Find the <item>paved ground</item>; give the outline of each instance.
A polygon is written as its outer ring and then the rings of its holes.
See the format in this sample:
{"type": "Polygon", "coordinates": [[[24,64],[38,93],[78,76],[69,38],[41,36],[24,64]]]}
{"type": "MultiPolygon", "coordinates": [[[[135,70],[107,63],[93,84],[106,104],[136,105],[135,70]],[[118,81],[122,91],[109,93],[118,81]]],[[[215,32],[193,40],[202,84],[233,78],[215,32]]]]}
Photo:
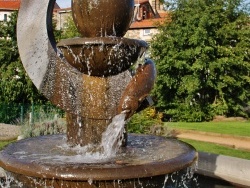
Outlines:
{"type": "Polygon", "coordinates": [[[0,140],[11,140],[17,138],[21,133],[20,126],[11,125],[7,124],[2,124],[1,122],[0,127],[0,140]]]}
{"type": "Polygon", "coordinates": [[[195,131],[181,131],[177,133],[177,138],[182,138],[195,140],[199,141],[203,141],[213,143],[215,143],[227,146],[234,148],[248,150],[250,151],[250,137],[243,137],[227,135],[212,133],[203,132],[195,131]]]}

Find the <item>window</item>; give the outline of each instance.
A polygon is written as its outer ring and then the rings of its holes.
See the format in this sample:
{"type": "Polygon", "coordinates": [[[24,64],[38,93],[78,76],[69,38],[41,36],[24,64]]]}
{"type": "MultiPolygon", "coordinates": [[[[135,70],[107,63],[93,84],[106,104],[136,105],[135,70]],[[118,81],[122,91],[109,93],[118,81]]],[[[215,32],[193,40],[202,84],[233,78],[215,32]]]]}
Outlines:
{"type": "Polygon", "coordinates": [[[4,14],[4,21],[7,21],[7,14],[4,14]]]}
{"type": "Polygon", "coordinates": [[[144,35],[150,35],[151,33],[150,29],[144,29],[143,34],[144,35]]]}

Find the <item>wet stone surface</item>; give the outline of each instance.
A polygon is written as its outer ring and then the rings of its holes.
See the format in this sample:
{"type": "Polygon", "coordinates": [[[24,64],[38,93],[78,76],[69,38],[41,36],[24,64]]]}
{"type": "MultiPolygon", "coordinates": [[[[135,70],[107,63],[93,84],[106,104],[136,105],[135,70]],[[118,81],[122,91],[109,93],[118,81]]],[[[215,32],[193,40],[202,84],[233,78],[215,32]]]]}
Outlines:
{"type": "Polygon", "coordinates": [[[19,167],[22,167],[22,173],[27,173],[24,175],[36,174],[50,177],[61,176],[63,175],[66,178],[76,177],[84,179],[93,178],[120,179],[129,176],[133,178],[142,177],[146,177],[150,174],[158,175],[176,171],[177,170],[190,165],[196,160],[196,153],[193,149],[193,147],[174,139],[167,139],[163,137],[144,135],[128,135],[128,145],[120,151],[116,157],[107,158],[98,152],[94,153],[88,153],[84,147],[76,147],[70,148],[66,143],[66,135],[54,135],[52,136],[45,136],[34,138],[26,139],[10,145],[0,154],[0,163],[4,163],[7,167],[16,168],[15,172],[20,171],[19,167]],[[70,172],[70,177],[68,177],[66,172],[70,172]],[[135,171],[137,172],[131,175],[131,171],[135,171]],[[120,174],[115,173],[119,169],[120,174]]]}

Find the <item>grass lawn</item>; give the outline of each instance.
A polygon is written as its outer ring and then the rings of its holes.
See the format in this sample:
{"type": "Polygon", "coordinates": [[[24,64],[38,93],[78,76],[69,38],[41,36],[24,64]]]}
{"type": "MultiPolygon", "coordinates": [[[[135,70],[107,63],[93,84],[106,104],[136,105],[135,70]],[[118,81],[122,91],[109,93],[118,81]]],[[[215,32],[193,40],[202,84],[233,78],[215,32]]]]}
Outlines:
{"type": "Polygon", "coordinates": [[[15,141],[12,140],[10,141],[0,141],[0,150],[1,150],[6,146],[11,143],[15,141]]]}
{"type": "Polygon", "coordinates": [[[200,122],[196,123],[182,122],[165,122],[165,125],[170,128],[173,129],[178,129],[191,130],[209,132],[224,134],[227,134],[237,136],[245,136],[250,137],[250,121],[245,122],[241,122],[237,121],[239,122],[200,122]]]}
{"type": "Polygon", "coordinates": [[[250,160],[250,152],[242,150],[234,149],[229,147],[223,146],[216,144],[204,142],[191,140],[189,139],[179,139],[185,142],[190,144],[191,145],[196,148],[197,151],[201,151],[211,153],[224,155],[229,156],[246,159],[250,160]]]}
{"type": "MultiPolygon", "coordinates": [[[[168,128],[172,129],[181,130],[190,130],[207,132],[223,134],[231,135],[236,136],[241,136],[250,137],[250,121],[244,122],[237,121],[233,122],[200,122],[196,123],[182,122],[166,122],[165,124],[168,128]]],[[[216,144],[199,141],[196,141],[188,139],[180,139],[192,145],[199,151],[207,152],[212,153],[235,157],[242,158],[250,160],[250,152],[248,151],[240,150],[220,145],[216,144]]]]}

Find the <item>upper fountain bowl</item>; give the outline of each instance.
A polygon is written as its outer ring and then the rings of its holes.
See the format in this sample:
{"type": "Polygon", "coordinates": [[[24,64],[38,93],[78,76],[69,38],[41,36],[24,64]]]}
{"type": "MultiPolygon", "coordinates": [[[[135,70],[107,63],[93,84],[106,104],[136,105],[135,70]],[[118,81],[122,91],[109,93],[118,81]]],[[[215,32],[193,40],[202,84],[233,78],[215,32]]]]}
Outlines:
{"type": "Polygon", "coordinates": [[[108,0],[110,1],[104,0],[72,0],[72,13],[73,19],[79,32],[81,33],[83,37],[96,37],[115,36],[120,37],[124,36],[130,25],[133,17],[134,5],[134,0],[108,0]]]}
{"type": "Polygon", "coordinates": [[[139,40],[131,39],[116,37],[98,37],[94,38],[81,38],[65,39],[60,41],[57,45],[62,52],[68,63],[70,64],[81,72],[93,76],[110,76],[118,74],[128,69],[137,61],[138,57],[141,57],[148,47],[147,43],[143,41],[139,40]]]}

